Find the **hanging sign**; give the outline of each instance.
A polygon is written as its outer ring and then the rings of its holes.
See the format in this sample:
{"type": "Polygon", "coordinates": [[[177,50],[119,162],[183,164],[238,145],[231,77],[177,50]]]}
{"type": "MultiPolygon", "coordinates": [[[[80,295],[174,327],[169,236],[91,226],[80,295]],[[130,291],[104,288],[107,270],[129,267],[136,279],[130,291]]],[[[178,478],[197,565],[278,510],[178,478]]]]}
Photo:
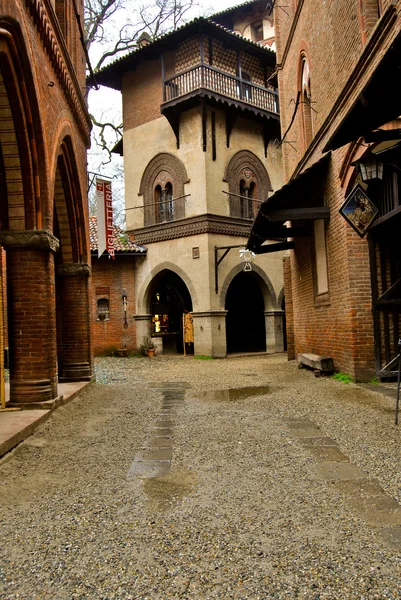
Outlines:
{"type": "Polygon", "coordinates": [[[370,226],[378,214],[378,209],[374,203],[370,199],[359,184],[357,184],[345,200],[339,211],[340,213],[360,236],[360,237],[364,237],[370,226]]]}
{"type": "Polygon", "coordinates": [[[105,249],[111,258],[115,258],[114,244],[113,223],[112,196],[112,189],[111,182],[97,178],[96,183],[97,213],[98,235],[98,258],[104,253],[105,249]]]}

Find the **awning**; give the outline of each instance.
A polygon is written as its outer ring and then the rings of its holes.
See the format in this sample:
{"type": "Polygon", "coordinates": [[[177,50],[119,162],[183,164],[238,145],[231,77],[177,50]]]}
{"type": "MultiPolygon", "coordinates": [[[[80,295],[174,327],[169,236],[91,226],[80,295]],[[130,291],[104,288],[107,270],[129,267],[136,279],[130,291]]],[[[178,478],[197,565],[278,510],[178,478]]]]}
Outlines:
{"type": "Polygon", "coordinates": [[[324,152],[338,148],[367,134],[401,115],[401,87],[400,83],[401,77],[401,33],[399,33],[394,42],[386,52],[361,93],[323,149],[324,152]]]}
{"type": "Polygon", "coordinates": [[[315,163],[274,193],[271,197],[261,204],[249,237],[247,248],[258,254],[282,250],[293,247],[293,243],[285,240],[299,236],[306,236],[310,234],[310,229],[307,225],[308,221],[319,219],[330,219],[330,209],[324,205],[324,186],[331,153],[328,153],[315,163]],[[261,245],[267,240],[280,240],[278,244],[261,245]],[[285,221],[291,221],[291,227],[284,226],[285,221]]]}

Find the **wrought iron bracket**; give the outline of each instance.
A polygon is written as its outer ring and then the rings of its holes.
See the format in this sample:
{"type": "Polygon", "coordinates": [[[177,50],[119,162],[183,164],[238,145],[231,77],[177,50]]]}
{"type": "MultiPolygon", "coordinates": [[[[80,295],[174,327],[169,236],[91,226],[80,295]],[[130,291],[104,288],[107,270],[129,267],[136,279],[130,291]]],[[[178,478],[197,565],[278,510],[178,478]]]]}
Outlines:
{"type": "Polygon", "coordinates": [[[219,290],[218,271],[218,267],[224,259],[227,256],[231,249],[240,248],[245,248],[245,244],[240,244],[242,245],[238,245],[219,247],[215,246],[214,250],[215,264],[215,293],[217,294],[219,290]],[[222,250],[225,252],[219,258],[217,253],[222,250]]]}

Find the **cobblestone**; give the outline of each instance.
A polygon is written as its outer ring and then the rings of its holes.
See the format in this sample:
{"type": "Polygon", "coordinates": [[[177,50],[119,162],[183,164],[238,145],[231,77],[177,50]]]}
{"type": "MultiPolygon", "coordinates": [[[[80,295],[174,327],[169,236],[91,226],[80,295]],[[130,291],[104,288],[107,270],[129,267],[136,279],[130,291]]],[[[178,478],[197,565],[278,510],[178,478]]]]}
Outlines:
{"type": "Polygon", "coordinates": [[[280,355],[205,361],[170,357],[97,359],[97,383],[90,386],[68,405],[57,409],[52,417],[0,464],[0,599],[98,599],[151,600],[232,598],[238,600],[302,598],[308,600],[399,599],[401,595],[401,535],[397,503],[401,502],[400,431],[394,424],[394,401],[379,394],[327,378],[317,378],[280,355]],[[169,472],[162,477],[127,476],[136,456],[139,462],[165,457],[167,452],[154,453],[154,448],[167,448],[172,457],[169,472]],[[154,426],[167,420],[172,434],[164,438],[154,426]],[[185,385],[185,396],[174,402],[174,391],[185,385]],[[168,388],[168,400],[162,409],[163,391],[168,388]]]}

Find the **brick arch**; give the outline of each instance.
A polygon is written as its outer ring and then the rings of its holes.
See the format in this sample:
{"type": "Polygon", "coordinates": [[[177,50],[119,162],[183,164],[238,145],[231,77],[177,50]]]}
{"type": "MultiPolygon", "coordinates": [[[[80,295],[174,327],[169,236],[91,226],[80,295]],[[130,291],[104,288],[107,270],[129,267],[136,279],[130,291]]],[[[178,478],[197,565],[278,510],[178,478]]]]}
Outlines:
{"type": "Polygon", "coordinates": [[[2,114],[1,118],[0,139],[3,168],[4,190],[6,190],[6,200],[1,211],[1,228],[15,231],[43,229],[43,206],[42,195],[46,169],[46,163],[43,151],[43,139],[40,115],[32,74],[32,70],[26,43],[19,24],[11,17],[0,19],[0,85],[2,114]]]}
{"type": "MultiPolygon", "coordinates": [[[[144,171],[140,185],[139,194],[143,196],[145,208],[144,211],[144,217],[145,225],[149,225],[154,223],[154,208],[152,204],[154,201],[154,189],[156,180],[158,176],[162,171],[166,173],[172,185],[174,198],[180,197],[184,195],[184,186],[189,180],[186,169],[182,161],[172,154],[166,153],[158,153],[148,164],[144,171]]],[[[185,218],[185,199],[180,199],[175,204],[175,218],[185,218]]]]}
{"type": "Polygon", "coordinates": [[[186,286],[192,299],[193,311],[198,310],[198,302],[195,289],[191,279],[184,270],[175,264],[167,261],[158,265],[149,273],[141,287],[138,294],[138,307],[137,314],[146,314],[150,306],[150,298],[152,290],[152,286],[155,278],[163,272],[170,271],[179,276],[186,286]]]}
{"type": "MultiPolygon", "coordinates": [[[[261,290],[264,300],[265,306],[265,310],[272,310],[277,308],[277,301],[275,291],[270,279],[266,273],[256,264],[252,264],[252,272],[256,274],[258,280],[261,285],[261,290]]],[[[226,277],[222,286],[219,299],[219,304],[220,308],[224,309],[228,290],[231,283],[238,274],[244,270],[244,265],[241,263],[232,268],[226,277]]]]}
{"type": "Polygon", "coordinates": [[[59,262],[66,263],[87,263],[89,258],[86,241],[84,206],[84,200],[79,179],[77,175],[77,167],[71,138],[66,135],[60,146],[55,166],[54,189],[54,212],[53,227],[55,235],[60,237],[60,251],[59,262]]]}
{"type": "MultiPolygon", "coordinates": [[[[257,180],[259,199],[263,201],[268,198],[268,194],[273,189],[266,169],[261,160],[255,154],[248,150],[241,150],[232,156],[227,165],[223,181],[228,182],[229,188],[229,192],[233,194],[238,194],[241,176],[241,172],[247,168],[251,170],[257,180]]],[[[234,214],[238,213],[238,199],[234,196],[230,196],[230,214],[234,214]]]]}

